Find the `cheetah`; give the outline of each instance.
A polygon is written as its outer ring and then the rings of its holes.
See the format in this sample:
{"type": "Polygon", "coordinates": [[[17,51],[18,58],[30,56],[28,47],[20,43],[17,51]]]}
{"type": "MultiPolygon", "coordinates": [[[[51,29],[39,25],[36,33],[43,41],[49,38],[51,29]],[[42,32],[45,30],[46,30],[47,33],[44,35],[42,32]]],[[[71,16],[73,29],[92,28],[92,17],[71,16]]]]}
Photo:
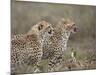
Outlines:
{"type": "Polygon", "coordinates": [[[58,21],[58,23],[54,29],[54,33],[52,37],[51,36],[49,40],[45,40],[44,42],[45,42],[43,46],[43,55],[42,59],[48,59],[49,63],[48,61],[48,68],[47,72],[59,71],[55,69],[57,68],[55,67],[59,66],[63,59],[64,55],[64,53],[67,49],[67,43],[71,33],[75,33],[77,31],[77,27],[76,27],[75,23],[69,20],[62,19],[59,23],[58,21]]]}
{"type": "MultiPolygon", "coordinates": [[[[45,21],[42,21],[33,26],[29,32],[25,34],[20,34],[12,36],[11,41],[11,72],[14,73],[20,73],[20,72],[22,73],[33,73],[33,71],[31,72],[28,70],[27,72],[26,70],[23,72],[21,70],[19,67],[23,67],[21,68],[23,69],[27,68],[23,66],[25,65],[32,66],[32,67],[36,66],[37,68],[39,65],[40,60],[41,62],[41,58],[43,54],[42,48],[43,46],[43,42],[44,38],[50,38],[48,37],[52,35],[53,27],[52,29],[51,24],[45,21]],[[20,70],[17,72],[15,71],[20,70]]],[[[34,71],[35,73],[35,70],[34,71]]]]}

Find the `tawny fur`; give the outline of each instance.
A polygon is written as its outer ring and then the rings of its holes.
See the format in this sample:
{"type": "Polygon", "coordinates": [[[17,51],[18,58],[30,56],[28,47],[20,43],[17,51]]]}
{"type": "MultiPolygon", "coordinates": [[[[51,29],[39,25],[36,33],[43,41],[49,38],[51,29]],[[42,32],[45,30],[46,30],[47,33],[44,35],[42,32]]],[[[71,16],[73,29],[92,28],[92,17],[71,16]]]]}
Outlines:
{"type": "MultiPolygon", "coordinates": [[[[41,60],[41,58],[43,54],[42,48],[43,46],[43,39],[45,35],[42,33],[45,32],[45,34],[47,29],[48,29],[52,31],[52,30],[49,23],[45,21],[42,21],[33,26],[29,32],[25,34],[21,34],[15,35],[11,38],[11,68],[13,69],[10,69],[14,72],[18,71],[17,70],[21,71],[21,70],[19,67],[18,69],[18,65],[20,68],[20,64],[22,67],[22,69],[24,69],[26,68],[23,66],[24,64],[30,66],[30,65],[34,67],[35,66],[39,66],[38,64],[41,60]],[[44,35],[41,35],[42,34],[44,35]]],[[[23,73],[31,73],[30,71],[26,71],[23,73]]]]}
{"type": "Polygon", "coordinates": [[[60,64],[61,63],[63,59],[64,51],[68,50],[67,49],[67,43],[70,36],[70,33],[76,31],[76,27],[75,23],[69,20],[62,19],[57,25],[54,29],[54,33],[52,37],[51,36],[49,40],[45,40],[44,42],[45,42],[43,46],[43,57],[41,58],[46,59],[48,59],[49,63],[48,64],[48,71],[53,72],[51,71],[56,71],[56,66],[60,64]]]}

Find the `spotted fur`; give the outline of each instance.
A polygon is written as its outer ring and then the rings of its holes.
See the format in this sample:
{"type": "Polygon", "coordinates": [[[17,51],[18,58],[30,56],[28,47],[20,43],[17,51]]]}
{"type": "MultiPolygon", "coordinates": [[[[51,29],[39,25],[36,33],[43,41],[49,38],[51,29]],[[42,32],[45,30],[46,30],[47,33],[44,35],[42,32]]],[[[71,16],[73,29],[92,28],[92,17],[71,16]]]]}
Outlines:
{"type": "MultiPolygon", "coordinates": [[[[51,36],[52,32],[52,28],[49,23],[45,21],[42,21],[33,26],[29,32],[25,34],[21,34],[15,35],[11,38],[11,68],[13,69],[10,69],[14,72],[16,72],[17,68],[20,72],[22,70],[19,68],[21,64],[23,70],[24,69],[26,68],[23,66],[24,64],[28,66],[33,66],[31,67],[37,66],[38,68],[39,64],[40,60],[41,62],[41,58],[43,54],[42,48],[43,46],[43,42],[44,38],[51,36]]],[[[24,71],[24,73],[31,73],[29,70],[28,71],[24,71]]],[[[34,71],[33,71],[31,72],[36,72],[34,71]]]]}
{"type": "Polygon", "coordinates": [[[54,33],[52,37],[51,36],[49,40],[45,40],[44,42],[45,42],[43,46],[43,59],[48,59],[49,63],[48,64],[48,72],[57,71],[56,69],[57,65],[60,65],[62,63],[64,52],[65,51],[67,50],[67,43],[71,32],[72,32],[76,31],[76,27],[75,23],[68,20],[66,20],[62,19],[55,28],[54,31],[54,33]]]}

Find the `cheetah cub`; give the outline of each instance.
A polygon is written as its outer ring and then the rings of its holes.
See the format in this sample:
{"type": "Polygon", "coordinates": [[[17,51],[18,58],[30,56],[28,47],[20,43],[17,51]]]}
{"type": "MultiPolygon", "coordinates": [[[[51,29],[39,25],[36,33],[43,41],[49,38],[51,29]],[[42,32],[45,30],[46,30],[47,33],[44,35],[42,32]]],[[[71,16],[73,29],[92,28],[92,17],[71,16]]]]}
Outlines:
{"type": "Polygon", "coordinates": [[[14,35],[11,39],[11,72],[14,73],[32,73],[37,72],[37,69],[31,71],[28,67],[28,66],[31,66],[32,68],[34,67],[38,68],[39,67],[39,63],[41,60],[41,58],[43,54],[42,47],[43,49],[43,43],[44,39],[45,39],[50,36],[52,35],[53,28],[52,28],[50,23],[49,25],[49,23],[45,21],[42,21],[33,26],[29,32],[25,34],[14,35]],[[26,65],[27,67],[25,67],[26,65]]]}
{"type": "Polygon", "coordinates": [[[64,56],[64,51],[68,50],[67,49],[67,44],[69,37],[71,33],[75,33],[77,29],[77,28],[74,22],[73,22],[69,20],[62,19],[56,26],[54,29],[54,33],[52,37],[50,37],[50,38],[47,42],[46,39],[43,47],[43,57],[41,58],[46,59],[48,59],[49,63],[48,64],[48,71],[46,72],[59,71],[59,69],[57,69],[57,66],[61,66],[60,65],[62,62],[62,60],[64,56]]]}

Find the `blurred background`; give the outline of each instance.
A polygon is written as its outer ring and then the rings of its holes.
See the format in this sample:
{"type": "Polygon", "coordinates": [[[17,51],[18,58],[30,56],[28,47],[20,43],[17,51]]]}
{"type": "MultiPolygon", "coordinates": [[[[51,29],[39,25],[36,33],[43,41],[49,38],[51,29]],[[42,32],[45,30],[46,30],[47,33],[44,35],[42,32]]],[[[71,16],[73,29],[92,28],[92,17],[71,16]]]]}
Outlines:
{"type": "Polygon", "coordinates": [[[62,17],[63,18],[67,19],[72,19],[76,24],[78,27],[78,32],[75,34],[71,34],[68,44],[68,48],[66,52],[66,57],[69,58],[70,58],[71,49],[73,48],[76,52],[77,54],[76,58],[81,61],[85,61],[88,62],[88,66],[85,68],[83,69],[95,69],[96,67],[96,6],[80,5],[68,4],[64,4],[48,3],[31,2],[24,2],[12,0],[11,7],[11,35],[19,34],[28,32],[28,31],[31,27],[32,26],[38,22],[42,20],[45,20],[49,22],[54,26],[57,25],[58,21],[60,21],[62,17]],[[89,64],[92,63],[94,64],[89,64]]]}

